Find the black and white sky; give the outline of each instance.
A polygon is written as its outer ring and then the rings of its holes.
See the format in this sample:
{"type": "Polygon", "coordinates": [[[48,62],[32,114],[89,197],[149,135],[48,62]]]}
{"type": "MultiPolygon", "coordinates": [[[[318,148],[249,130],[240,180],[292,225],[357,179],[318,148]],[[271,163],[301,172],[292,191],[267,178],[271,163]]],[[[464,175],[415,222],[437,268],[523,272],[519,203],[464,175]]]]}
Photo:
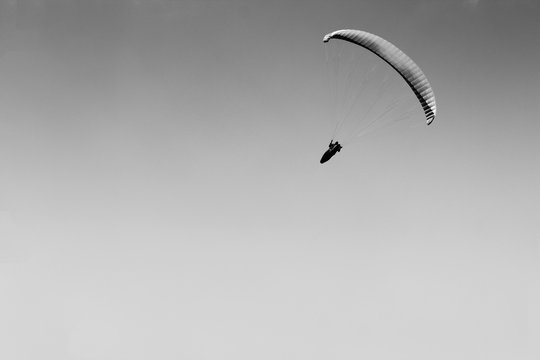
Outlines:
{"type": "Polygon", "coordinates": [[[540,358],[540,120],[540,2],[533,0],[382,0],[378,1],[162,0],[0,0],[0,359],[358,359],[534,360],[540,358]],[[319,161],[336,121],[329,117],[323,35],[342,28],[367,30],[393,42],[415,59],[430,80],[438,99],[438,115],[433,124],[363,138],[321,167],[319,161]]]}

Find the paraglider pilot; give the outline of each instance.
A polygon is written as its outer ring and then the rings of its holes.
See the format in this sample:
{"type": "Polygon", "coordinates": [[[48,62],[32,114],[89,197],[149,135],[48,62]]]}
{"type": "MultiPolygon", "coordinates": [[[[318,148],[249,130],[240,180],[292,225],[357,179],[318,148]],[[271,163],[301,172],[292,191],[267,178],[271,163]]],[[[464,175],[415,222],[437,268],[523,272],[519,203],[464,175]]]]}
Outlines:
{"type": "Polygon", "coordinates": [[[342,147],[337,140],[334,144],[333,140],[332,139],[329,145],[329,148],[323,155],[320,161],[321,165],[322,164],[326,162],[332,158],[335,154],[341,150],[342,147]]]}

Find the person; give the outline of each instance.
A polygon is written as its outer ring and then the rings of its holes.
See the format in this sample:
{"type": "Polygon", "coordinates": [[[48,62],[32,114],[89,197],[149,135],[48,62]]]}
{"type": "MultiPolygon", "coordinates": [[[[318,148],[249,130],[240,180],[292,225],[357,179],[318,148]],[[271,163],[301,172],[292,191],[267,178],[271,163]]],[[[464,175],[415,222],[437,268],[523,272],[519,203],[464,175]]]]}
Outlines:
{"type": "Polygon", "coordinates": [[[322,164],[326,162],[331,159],[334,155],[342,149],[342,145],[337,141],[334,143],[332,139],[329,145],[329,148],[323,155],[320,161],[321,165],[322,164]]]}

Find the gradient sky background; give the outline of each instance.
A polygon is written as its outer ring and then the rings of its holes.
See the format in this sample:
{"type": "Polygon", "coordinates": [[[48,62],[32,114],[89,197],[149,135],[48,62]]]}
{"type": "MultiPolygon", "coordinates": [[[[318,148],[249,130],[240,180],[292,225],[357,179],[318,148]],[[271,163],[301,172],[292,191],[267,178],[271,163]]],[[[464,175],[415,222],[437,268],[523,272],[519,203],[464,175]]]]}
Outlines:
{"type": "Polygon", "coordinates": [[[540,358],[540,124],[540,2],[533,0],[300,1],[230,0],[2,1],[0,12],[0,359],[354,359],[515,359],[540,358]],[[366,30],[392,41],[418,62],[430,80],[438,100],[438,116],[432,126],[368,137],[344,150],[323,167],[318,162],[336,122],[328,116],[323,35],[343,27],[366,30]]]}

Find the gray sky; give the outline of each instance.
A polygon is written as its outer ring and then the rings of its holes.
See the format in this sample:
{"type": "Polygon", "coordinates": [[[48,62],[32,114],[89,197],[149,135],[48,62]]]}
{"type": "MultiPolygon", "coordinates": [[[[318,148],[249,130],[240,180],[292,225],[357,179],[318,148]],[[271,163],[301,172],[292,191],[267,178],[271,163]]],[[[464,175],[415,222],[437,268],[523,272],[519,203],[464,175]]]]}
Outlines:
{"type": "Polygon", "coordinates": [[[392,359],[537,359],[540,355],[540,250],[540,150],[538,114],[540,110],[540,2],[532,0],[302,1],[225,0],[11,1],[0,1],[0,357],[7,359],[392,359]],[[341,28],[363,29],[392,41],[416,60],[430,80],[438,100],[438,116],[431,126],[364,137],[323,166],[318,163],[336,122],[328,114],[323,35],[341,28]]]}

